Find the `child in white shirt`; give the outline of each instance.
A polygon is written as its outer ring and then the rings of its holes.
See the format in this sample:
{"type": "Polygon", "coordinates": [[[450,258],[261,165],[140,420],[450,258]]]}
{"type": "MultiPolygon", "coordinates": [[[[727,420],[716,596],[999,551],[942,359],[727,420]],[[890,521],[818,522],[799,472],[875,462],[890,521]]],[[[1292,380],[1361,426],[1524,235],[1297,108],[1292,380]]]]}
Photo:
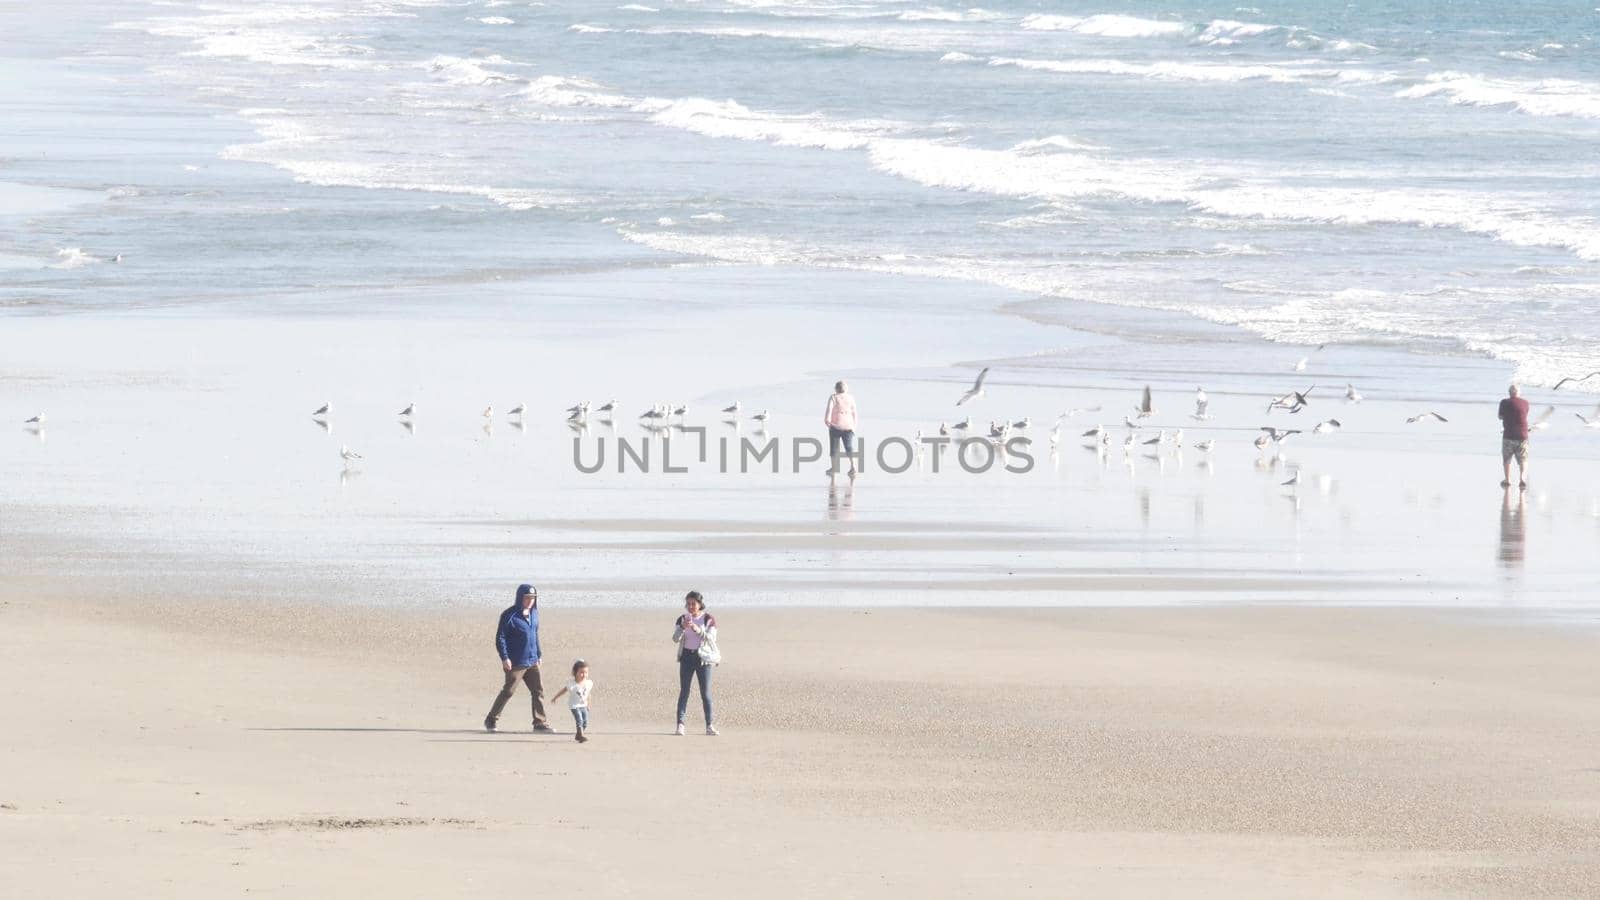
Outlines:
{"type": "Polygon", "coordinates": [[[588,727],[588,699],[594,683],[589,677],[587,663],[580,658],[572,665],[572,680],[551,698],[552,704],[563,695],[569,695],[569,707],[576,724],[575,740],[580,743],[587,742],[588,738],[585,733],[588,727]]]}

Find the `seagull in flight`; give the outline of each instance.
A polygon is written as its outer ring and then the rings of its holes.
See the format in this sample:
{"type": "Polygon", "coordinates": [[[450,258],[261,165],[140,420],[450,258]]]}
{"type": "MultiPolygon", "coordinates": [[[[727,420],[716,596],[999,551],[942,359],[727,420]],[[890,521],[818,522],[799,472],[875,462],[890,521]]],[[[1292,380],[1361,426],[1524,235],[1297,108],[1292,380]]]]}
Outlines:
{"type": "Polygon", "coordinates": [[[1149,417],[1155,413],[1153,402],[1151,389],[1149,385],[1145,385],[1143,391],[1140,403],[1135,409],[1140,419],[1149,417]]]}
{"type": "Polygon", "coordinates": [[[1363,395],[1356,390],[1352,384],[1347,383],[1347,388],[1345,398],[1347,403],[1359,403],[1364,399],[1363,395]]]}
{"type": "Polygon", "coordinates": [[[312,413],[312,417],[326,416],[331,413],[331,403],[325,403],[312,413]]]}
{"type": "MultiPolygon", "coordinates": [[[[1260,430],[1266,433],[1265,437],[1269,438],[1272,443],[1280,445],[1294,435],[1302,433],[1300,430],[1293,429],[1281,430],[1271,427],[1262,427],[1260,430]]],[[[1257,446],[1263,446],[1259,442],[1259,437],[1257,446]]]]}
{"type": "Polygon", "coordinates": [[[402,417],[412,417],[415,413],[415,405],[414,402],[409,404],[396,415],[402,417]]]}
{"type": "Polygon", "coordinates": [[[1293,371],[1297,372],[1301,372],[1305,371],[1312,357],[1323,350],[1326,344],[1316,346],[1315,350],[1298,360],[1293,367],[1293,371]]]}
{"type": "Polygon", "coordinates": [[[1551,418],[1556,410],[1554,406],[1552,405],[1546,407],[1537,418],[1529,426],[1529,431],[1543,430],[1549,427],[1551,418]]]}
{"type": "Polygon", "coordinates": [[[956,403],[957,407],[971,400],[984,395],[984,383],[987,375],[990,370],[988,366],[981,370],[973,384],[956,403]]]}
{"type": "Polygon", "coordinates": [[[1565,377],[1556,383],[1552,390],[1559,390],[1566,384],[1570,382],[1575,383],[1580,383],[1589,379],[1600,375],[1600,371],[1596,371],[1580,377],[1565,377]]]}
{"type": "Polygon", "coordinates": [[[1287,480],[1281,483],[1281,486],[1287,486],[1292,487],[1297,485],[1300,480],[1300,470],[1297,468],[1292,476],[1287,480]]]}
{"type": "Polygon", "coordinates": [[[1308,396],[1316,387],[1315,384],[1303,391],[1292,391],[1271,401],[1266,409],[1269,413],[1276,408],[1285,408],[1291,413],[1297,413],[1308,404],[1308,396]]]}
{"type": "Polygon", "coordinates": [[[1406,424],[1413,424],[1425,419],[1432,418],[1436,419],[1442,423],[1447,423],[1449,420],[1436,412],[1429,411],[1424,413],[1412,416],[1406,419],[1406,424]]]}
{"type": "Polygon", "coordinates": [[[1600,428],[1600,406],[1597,407],[1591,416],[1585,416],[1581,413],[1574,413],[1584,423],[1584,427],[1592,429],[1596,428],[1600,428]]]}
{"type": "Polygon", "coordinates": [[[1319,423],[1312,429],[1312,433],[1319,435],[1324,434],[1341,429],[1343,425],[1336,419],[1330,419],[1319,423]]]}

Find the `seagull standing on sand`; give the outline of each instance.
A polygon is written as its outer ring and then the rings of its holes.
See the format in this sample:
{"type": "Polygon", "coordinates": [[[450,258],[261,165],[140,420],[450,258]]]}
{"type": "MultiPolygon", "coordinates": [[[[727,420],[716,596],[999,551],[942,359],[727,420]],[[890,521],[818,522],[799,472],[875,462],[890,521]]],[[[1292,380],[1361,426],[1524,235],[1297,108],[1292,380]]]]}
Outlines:
{"type": "Polygon", "coordinates": [[[725,416],[736,417],[739,415],[741,408],[741,403],[737,400],[729,406],[722,409],[721,411],[725,416]]]}
{"type": "Polygon", "coordinates": [[[396,415],[402,417],[410,417],[414,416],[415,410],[415,405],[414,402],[409,404],[396,415]]]}
{"type": "Polygon", "coordinates": [[[41,412],[30,418],[24,421],[24,424],[38,426],[44,424],[46,418],[44,413],[41,412]]]}
{"type": "Polygon", "coordinates": [[[342,444],[339,452],[342,459],[347,462],[352,462],[364,459],[363,455],[342,444]]]}
{"type": "MultiPolygon", "coordinates": [[[[525,403],[520,402],[508,412],[508,415],[513,416],[524,416],[526,409],[525,403]]],[[[585,413],[587,409],[587,405],[585,403],[585,413]]]]}
{"type": "Polygon", "coordinates": [[[492,419],[494,415],[494,410],[492,404],[483,410],[481,414],[484,419],[492,419]]]}
{"type": "Polygon", "coordinates": [[[1104,426],[1097,424],[1094,428],[1087,430],[1082,433],[1081,437],[1090,438],[1099,437],[1105,434],[1106,430],[1104,426]]]}
{"type": "Polygon", "coordinates": [[[956,403],[957,407],[969,401],[984,395],[984,383],[990,368],[986,367],[981,370],[973,384],[956,403]]]}
{"type": "Polygon", "coordinates": [[[1412,416],[1406,419],[1406,424],[1413,424],[1428,418],[1433,418],[1442,423],[1447,423],[1448,419],[1437,413],[1438,412],[1429,411],[1424,413],[1412,416]]]}
{"type": "Polygon", "coordinates": [[[1167,439],[1167,432],[1163,429],[1158,432],[1156,437],[1142,441],[1143,445],[1148,446],[1158,446],[1165,443],[1167,439]]]}
{"type": "Polygon", "coordinates": [[[1143,390],[1142,397],[1140,403],[1136,408],[1138,414],[1138,418],[1146,418],[1152,416],[1155,412],[1153,405],[1153,400],[1150,386],[1146,385],[1143,390]]]}
{"type": "Polygon", "coordinates": [[[320,417],[329,415],[331,412],[331,403],[325,403],[311,414],[314,417],[320,417]]]}
{"type": "Polygon", "coordinates": [[[752,419],[763,424],[767,422],[769,418],[769,414],[768,410],[765,409],[751,417],[752,419]]]}
{"type": "Polygon", "coordinates": [[[619,402],[615,399],[611,399],[605,404],[599,407],[597,411],[609,417],[617,411],[619,402]]]}
{"type": "MultiPolygon", "coordinates": [[[[1058,422],[1050,431],[1048,437],[1049,445],[1053,451],[1058,446],[1061,435],[1061,426],[1058,422]]],[[[1600,422],[1600,417],[1597,417],[1597,422],[1600,422]]]]}
{"type": "Polygon", "coordinates": [[[1195,405],[1195,410],[1191,417],[1198,421],[1203,421],[1210,418],[1207,411],[1208,407],[1208,396],[1202,387],[1197,386],[1196,390],[1195,405]]]}
{"type": "Polygon", "coordinates": [[[1031,426],[1031,418],[1027,417],[1022,418],[1022,419],[1012,422],[1010,427],[1020,430],[1026,429],[1031,426]]]}
{"type": "Polygon", "coordinates": [[[951,426],[952,430],[965,431],[971,427],[971,418],[970,416],[951,426]]]}
{"type": "Polygon", "coordinates": [[[1365,398],[1351,384],[1347,383],[1347,389],[1345,398],[1348,403],[1359,403],[1365,398]]]}
{"type": "Polygon", "coordinates": [[[1214,442],[1209,439],[1196,442],[1194,447],[1202,452],[1210,452],[1214,446],[1214,442]]]}
{"type": "Polygon", "coordinates": [[[947,437],[949,436],[950,429],[947,423],[942,422],[939,424],[938,433],[940,436],[947,437]]]}

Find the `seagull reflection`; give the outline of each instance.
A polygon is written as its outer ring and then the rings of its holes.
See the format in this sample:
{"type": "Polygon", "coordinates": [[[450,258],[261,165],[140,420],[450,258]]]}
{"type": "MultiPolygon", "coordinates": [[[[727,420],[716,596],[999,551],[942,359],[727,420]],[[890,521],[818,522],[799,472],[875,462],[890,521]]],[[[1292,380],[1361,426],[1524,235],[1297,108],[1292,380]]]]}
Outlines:
{"type": "Polygon", "coordinates": [[[46,432],[43,426],[38,424],[27,426],[24,430],[35,437],[41,443],[46,442],[46,432]]]}
{"type": "Polygon", "coordinates": [[[311,418],[315,425],[326,433],[332,434],[333,430],[332,422],[324,418],[311,418]]]}
{"type": "Polygon", "coordinates": [[[361,469],[348,466],[340,470],[339,479],[341,489],[347,485],[350,481],[360,478],[363,473],[361,469]]]}
{"type": "Polygon", "coordinates": [[[1508,568],[1520,568],[1524,561],[1526,537],[1525,524],[1526,501],[1523,492],[1514,487],[1509,487],[1504,491],[1499,520],[1499,543],[1497,557],[1500,564],[1508,568]]]}
{"type": "Polygon", "coordinates": [[[414,420],[408,418],[399,420],[399,424],[408,435],[414,435],[415,431],[415,425],[414,420]]]}
{"type": "Polygon", "coordinates": [[[492,438],[494,427],[494,421],[491,419],[485,421],[482,427],[482,431],[486,438],[492,438]]]}
{"type": "Polygon", "coordinates": [[[519,432],[520,433],[525,432],[526,426],[523,418],[519,416],[519,417],[509,420],[510,427],[519,432]]]}
{"type": "Polygon", "coordinates": [[[1139,499],[1140,516],[1142,525],[1147,528],[1150,524],[1151,513],[1150,492],[1148,488],[1140,488],[1138,501],[1139,499]]]}

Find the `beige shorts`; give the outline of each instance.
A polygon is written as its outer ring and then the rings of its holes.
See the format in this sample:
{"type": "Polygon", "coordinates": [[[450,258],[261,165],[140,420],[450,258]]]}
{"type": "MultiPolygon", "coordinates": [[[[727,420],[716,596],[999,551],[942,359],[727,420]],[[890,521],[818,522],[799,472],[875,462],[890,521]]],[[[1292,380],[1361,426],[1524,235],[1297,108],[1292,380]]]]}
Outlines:
{"type": "Polygon", "coordinates": [[[1514,457],[1519,465],[1526,465],[1528,453],[1528,440],[1502,439],[1502,463],[1509,463],[1514,457]]]}

